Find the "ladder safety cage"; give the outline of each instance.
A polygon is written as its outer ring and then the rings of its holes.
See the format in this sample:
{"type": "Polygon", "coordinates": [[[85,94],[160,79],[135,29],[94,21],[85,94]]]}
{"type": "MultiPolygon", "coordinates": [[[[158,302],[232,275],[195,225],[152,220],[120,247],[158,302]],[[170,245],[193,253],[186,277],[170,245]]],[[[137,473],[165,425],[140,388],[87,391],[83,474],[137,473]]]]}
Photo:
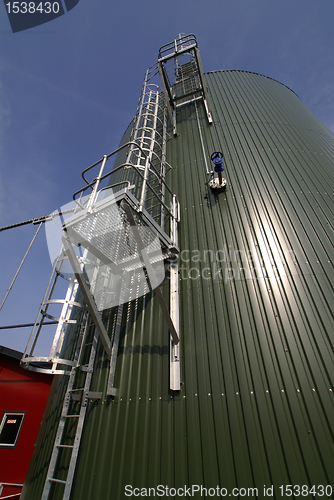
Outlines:
{"type": "MultiPolygon", "coordinates": [[[[85,276],[87,264],[91,266],[107,265],[109,274],[122,276],[123,287],[125,287],[124,273],[143,266],[143,255],[136,250],[137,240],[134,245],[133,224],[132,229],[124,210],[120,208],[122,199],[131,209],[136,225],[140,228],[144,247],[148,252],[147,257],[151,264],[158,265],[161,258],[166,259],[178,253],[178,248],[171,236],[172,229],[179,220],[179,205],[176,197],[166,182],[166,174],[172,167],[166,162],[167,126],[167,115],[162,92],[149,80],[158,73],[157,65],[147,70],[130,140],[83,171],[81,175],[86,185],[74,193],[73,198],[77,206],[73,216],[69,217],[64,224],[63,248],[53,271],[54,276],[50,281],[21,363],[26,367],[46,373],[69,374],[71,369],[76,363],[73,359],[74,347],[67,359],[60,354],[64,351],[67,326],[78,323],[73,311],[76,307],[88,309],[92,316],[107,354],[111,355],[113,351],[106,330],[100,320],[94,294],[90,291],[91,286],[85,276]],[[34,353],[42,338],[41,334],[46,318],[58,322],[50,353],[46,356],[39,356],[34,353]],[[59,277],[70,279],[60,271],[64,259],[69,259],[74,272],[65,299],[54,299],[53,295],[56,283],[59,277]],[[107,161],[122,150],[127,151],[125,162],[105,173],[107,161]],[[72,243],[86,247],[85,259],[79,262],[72,248],[72,243]],[[63,303],[61,314],[57,316],[49,313],[48,309],[51,305],[63,303]],[[108,227],[115,229],[112,219],[123,219],[123,228],[108,233],[108,227]],[[138,182],[132,185],[128,179],[131,168],[138,182]],[[98,174],[91,182],[86,176],[98,168],[98,174]],[[85,301],[80,302],[75,298],[80,289],[85,301]],[[132,239],[132,249],[128,241],[124,247],[124,237],[132,239]],[[107,179],[110,183],[101,189],[102,182],[107,179]],[[91,191],[89,198],[83,201],[83,196],[91,191]],[[117,251],[122,259],[117,258],[117,251]],[[104,197],[99,201],[102,192],[104,197]],[[127,260],[122,258],[128,254],[127,260]]],[[[172,328],[172,334],[176,344],[177,340],[176,330],[172,328]]],[[[169,317],[164,306],[165,318],[169,323],[169,317]]]]}
{"type": "MultiPolygon", "coordinates": [[[[172,167],[166,162],[167,128],[167,109],[163,93],[151,80],[159,72],[157,64],[147,70],[144,81],[134,122],[129,141],[122,145],[115,151],[84,170],[82,176],[86,184],[83,188],[74,193],[73,199],[80,205],[80,197],[89,189],[93,190],[88,205],[81,205],[82,211],[70,218],[66,224],[66,237],[76,245],[82,245],[104,265],[108,266],[113,277],[119,276],[119,288],[117,322],[113,339],[107,395],[115,395],[114,381],[119,334],[123,306],[128,296],[126,274],[138,268],[145,268],[150,288],[154,289],[170,331],[173,346],[177,346],[179,342],[178,324],[175,319],[178,315],[178,301],[175,300],[175,284],[173,299],[174,308],[177,312],[172,318],[160,290],[154,267],[161,258],[161,251],[163,260],[172,258],[178,279],[178,251],[175,235],[180,213],[178,200],[166,181],[166,175],[172,167]],[[126,148],[125,161],[104,174],[105,162],[113,155],[120,152],[126,148]],[[87,173],[100,165],[99,175],[90,182],[87,177],[87,173]],[[106,189],[112,189],[112,196],[105,196],[102,200],[98,200],[99,193],[106,189]],[[108,177],[109,183],[107,187],[99,190],[100,183],[108,177]],[[131,168],[133,176],[127,172],[131,168]]],[[[170,389],[180,390],[180,375],[173,376],[174,368],[171,372],[170,389]]],[[[178,355],[171,358],[179,360],[178,355]]]]}
{"type": "Polygon", "coordinates": [[[173,126],[173,132],[176,136],[176,107],[201,99],[203,100],[207,116],[208,122],[212,124],[212,117],[210,109],[209,98],[201,61],[200,54],[196,38],[193,34],[188,35],[181,35],[172,42],[161,47],[159,51],[158,62],[158,66],[170,119],[173,126]]]}
{"type": "Polygon", "coordinates": [[[74,274],[70,277],[62,272],[62,267],[67,259],[63,247],[58,257],[55,261],[49,281],[40,307],[21,361],[21,366],[32,371],[49,374],[69,375],[72,367],[77,365],[77,350],[82,340],[82,328],[85,324],[87,317],[87,307],[78,297],[79,290],[78,283],[75,279],[74,274]],[[45,336],[44,327],[48,324],[47,319],[51,320],[51,324],[56,323],[57,325],[48,357],[39,355],[40,345],[43,344],[43,351],[45,351],[45,336]],[[64,282],[60,287],[61,291],[68,282],[65,298],[53,298],[60,280],[64,282]],[[67,342],[67,328],[71,328],[72,332],[71,344],[67,342]],[[44,336],[40,335],[43,330],[44,336]],[[59,306],[61,309],[59,313],[59,306]]]}
{"type": "Polygon", "coordinates": [[[54,265],[53,272],[25,352],[21,362],[28,368],[43,372],[69,375],[60,419],[41,500],[47,500],[55,488],[63,488],[62,499],[66,500],[70,497],[88,401],[101,398],[102,394],[90,390],[99,338],[109,360],[109,374],[106,396],[115,396],[118,390],[114,385],[118,349],[124,308],[123,304],[133,299],[129,285],[133,284],[135,274],[141,276],[135,284],[137,292],[140,284],[142,296],[153,289],[170,332],[170,390],[180,391],[178,252],[178,223],[180,219],[180,207],[176,196],[169,187],[166,177],[172,167],[166,162],[167,128],[167,104],[164,95],[151,79],[161,71],[157,64],[147,70],[129,141],[84,170],[81,175],[86,185],[72,195],[76,205],[73,215],[66,219],[62,226],[62,250],[54,265]],[[33,355],[45,318],[59,321],[49,357],[41,357],[33,355]],[[170,310],[159,287],[165,277],[164,262],[168,259],[170,264],[170,310]],[[58,277],[66,278],[69,282],[65,299],[61,300],[52,298],[58,277]],[[105,326],[102,316],[103,311],[116,306],[114,310],[113,330],[109,336],[109,324],[105,326]],[[121,157],[121,162],[105,174],[107,161],[119,152],[121,157]],[[48,309],[53,303],[62,304],[62,311],[58,318],[49,313],[48,309]],[[67,258],[74,274],[69,278],[61,270],[63,263],[67,258]],[[92,181],[87,178],[96,168],[100,169],[92,181]],[[76,334],[67,335],[69,327],[76,327],[76,334]],[[101,186],[106,179],[109,184],[101,186]]]}
{"type": "MultiPolygon", "coordinates": [[[[83,210],[87,208],[87,204],[81,204],[81,198],[85,191],[89,189],[94,189],[94,197],[96,193],[96,196],[90,203],[89,209],[96,202],[101,192],[108,190],[114,190],[114,188],[126,184],[125,189],[128,191],[136,189],[138,192],[138,186],[130,183],[129,179],[119,180],[112,184],[112,180],[117,174],[124,173],[124,169],[133,169],[140,181],[140,198],[141,202],[138,206],[138,211],[143,211],[147,192],[155,199],[157,203],[161,205],[161,210],[164,214],[164,218],[173,218],[173,209],[165,203],[165,195],[167,191],[171,199],[174,195],[165,180],[165,176],[158,172],[153,163],[148,157],[144,149],[138,145],[135,141],[130,141],[104,157],[108,160],[112,156],[119,152],[123,149],[129,147],[130,152],[127,156],[133,155],[139,158],[142,154],[146,161],[146,165],[144,169],[141,164],[127,161],[89,182],[84,175],[87,172],[104,161],[104,159],[100,160],[84,170],[83,177],[87,185],[75,192],[73,198],[78,205],[83,210]],[[161,190],[157,192],[148,179],[148,170],[152,176],[161,186],[161,190]],[[100,183],[106,178],[110,178],[110,184],[99,191],[97,189],[100,183]],[[137,152],[138,149],[140,154],[137,152]]],[[[148,207],[146,212],[150,213],[150,207],[148,207]]]]}
{"type": "MultiPolygon", "coordinates": [[[[161,227],[145,209],[140,207],[140,203],[130,192],[134,187],[126,179],[107,186],[99,191],[98,188],[104,179],[109,178],[122,169],[131,167],[144,182],[146,174],[137,166],[127,161],[104,175],[104,168],[108,159],[115,154],[125,148],[131,148],[132,152],[139,148],[142,155],[147,158],[146,152],[131,140],[83,171],[82,175],[87,185],[73,194],[73,198],[78,206],[73,216],[69,217],[64,224],[63,248],[56,262],[37,317],[21,362],[23,366],[32,370],[52,374],[70,374],[71,367],[76,366],[77,361],[73,359],[74,347],[71,347],[69,359],[62,356],[66,343],[66,328],[70,325],[77,325],[80,321],[74,312],[75,308],[90,310],[106,352],[110,356],[112,347],[107,337],[107,333],[99,318],[94,299],[84,276],[85,265],[98,266],[100,262],[109,266],[111,271],[118,275],[143,266],[142,256],[138,254],[134,259],[136,250],[130,248],[127,259],[119,262],[112,252],[115,247],[115,230],[108,234],[108,228],[112,215],[119,217],[119,204],[124,199],[131,208],[136,219],[136,224],[146,229],[144,245],[150,248],[149,258],[152,263],[159,262],[159,247],[164,260],[179,252],[177,246],[161,227]],[[40,340],[45,318],[58,322],[51,350],[48,356],[36,356],[35,351],[40,340]],[[53,295],[56,283],[60,277],[70,281],[65,299],[54,299],[53,295]],[[86,247],[85,257],[79,262],[71,246],[72,243],[86,247]],[[61,272],[64,259],[69,259],[75,275],[70,278],[61,272]],[[101,165],[99,175],[89,182],[84,175],[94,167],[101,165]],[[64,304],[61,313],[58,317],[51,314],[48,309],[52,304],[64,304]],[[100,192],[121,187],[125,187],[116,192],[114,196],[107,196],[98,202],[100,192]],[[88,201],[82,202],[82,195],[89,187],[92,191],[88,201]],[[85,300],[81,302],[76,299],[80,287],[85,300]],[[106,252],[102,245],[110,240],[114,242],[106,252]],[[96,238],[95,229],[96,224],[102,225],[102,229],[96,238]],[[88,251],[99,261],[94,263],[88,251]],[[159,246],[155,241],[156,237],[159,241],[159,246]],[[106,221],[108,226],[103,226],[106,221]]],[[[173,221],[175,213],[179,216],[178,202],[165,180],[148,160],[147,164],[164,189],[164,193],[168,192],[172,201],[169,207],[164,202],[161,193],[156,193],[148,181],[142,183],[140,197],[144,199],[146,190],[153,193],[165,216],[173,221]]],[[[129,234],[130,223],[123,222],[128,226],[123,235],[129,234]]],[[[117,252],[121,250],[119,234],[117,252]]],[[[124,256],[127,252],[119,254],[124,256]]]]}

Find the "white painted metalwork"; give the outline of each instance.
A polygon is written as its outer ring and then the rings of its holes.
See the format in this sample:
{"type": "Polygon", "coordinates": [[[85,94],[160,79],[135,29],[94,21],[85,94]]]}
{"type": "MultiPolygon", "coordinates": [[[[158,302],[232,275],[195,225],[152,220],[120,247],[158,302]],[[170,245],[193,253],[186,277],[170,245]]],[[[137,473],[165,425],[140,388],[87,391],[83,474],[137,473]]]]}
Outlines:
{"type": "MultiPolygon", "coordinates": [[[[97,271],[102,264],[109,266],[107,272],[118,276],[143,266],[144,257],[146,271],[154,263],[160,259],[159,250],[165,260],[178,253],[177,245],[178,201],[166,182],[166,176],[171,167],[166,161],[167,127],[167,110],[162,91],[150,80],[159,71],[156,65],[147,70],[131,136],[131,140],[83,171],[82,175],[86,185],[73,195],[77,207],[73,216],[64,222],[63,243],[64,247],[55,263],[52,274],[21,363],[27,368],[44,373],[72,375],[79,365],[76,348],[80,350],[79,342],[81,338],[78,332],[87,327],[87,309],[93,320],[107,355],[111,356],[108,394],[115,394],[114,378],[123,305],[118,304],[117,325],[114,337],[111,341],[101,320],[99,311],[92,293],[92,283],[88,285],[85,276],[85,266],[88,262],[97,271]],[[45,318],[58,322],[48,357],[36,355],[45,318]],[[125,163],[105,173],[107,161],[124,148],[128,149],[125,163]],[[64,300],[53,297],[57,281],[60,277],[70,281],[64,300]],[[120,180],[119,173],[131,168],[139,178],[139,186],[131,186],[128,180],[120,180]],[[77,345],[67,346],[67,330],[68,326],[76,328],[77,345]],[[74,273],[70,279],[61,271],[64,259],[69,259],[74,273]],[[79,261],[72,247],[73,243],[85,247],[84,255],[79,261]],[[100,193],[106,188],[114,190],[114,196],[98,200],[100,193]],[[98,174],[90,183],[85,175],[95,168],[99,168],[98,174]],[[51,307],[62,305],[61,315],[52,314],[51,307]],[[82,202],[82,196],[88,189],[92,190],[88,201],[82,202]],[[123,222],[118,235],[115,229],[119,219],[123,222]],[[110,185],[101,189],[101,184],[106,178],[110,185]],[[84,301],[78,299],[79,288],[84,296],[84,301]],[[130,191],[134,189],[139,195],[137,199],[130,191]],[[134,253],[142,246],[137,259],[134,253]],[[112,185],[112,179],[116,177],[117,182],[112,185]],[[121,202],[127,203],[120,209],[121,202]]],[[[173,339],[173,359],[177,360],[178,328],[178,294],[172,293],[172,319],[163,298],[152,269],[149,280],[158,298],[173,339]]],[[[172,372],[171,388],[177,391],[179,377],[172,372]]],[[[122,277],[123,294],[125,290],[125,282],[122,277]]],[[[101,295],[109,293],[106,287],[101,295]]]]}
{"type": "Polygon", "coordinates": [[[209,99],[199,51],[195,35],[190,35],[181,35],[172,42],[161,47],[159,53],[158,66],[171,123],[173,124],[173,132],[176,136],[176,109],[177,107],[194,101],[198,99],[203,99],[208,121],[212,124],[212,117],[209,103],[209,99]]]}
{"type": "Polygon", "coordinates": [[[21,362],[22,366],[30,370],[48,374],[69,374],[71,371],[71,367],[75,366],[77,362],[73,358],[73,352],[74,348],[67,346],[65,340],[67,327],[80,328],[85,316],[86,306],[77,300],[78,284],[74,276],[68,277],[62,273],[62,267],[67,258],[62,249],[54,264],[50,279],[24,353],[21,362]],[[58,322],[56,330],[48,356],[41,356],[35,353],[39,351],[39,345],[45,341],[41,335],[46,318],[58,322]],[[59,280],[65,280],[69,282],[65,298],[63,299],[56,299],[52,298],[59,280]],[[60,314],[52,312],[54,306],[62,305],[60,314]]]}
{"type": "Polygon", "coordinates": [[[142,88],[133,129],[131,135],[132,144],[127,155],[127,163],[130,163],[139,169],[143,170],[143,179],[140,197],[139,198],[139,211],[144,207],[163,228],[166,215],[164,207],[166,191],[165,176],[171,167],[166,160],[166,145],[168,136],[167,132],[166,109],[163,95],[159,86],[152,82],[153,77],[158,74],[158,69],[156,64],[147,70],[142,88]],[[151,187],[148,189],[148,182],[151,187]],[[157,198],[157,194],[161,201],[157,198]]]}
{"type": "Polygon", "coordinates": [[[21,492],[4,496],[1,496],[2,495],[3,489],[4,487],[23,488],[23,484],[11,483],[4,482],[0,482],[0,495],[0,499],[3,500],[11,498],[16,498],[20,496],[21,494],[21,492]]]}
{"type": "MultiPolygon", "coordinates": [[[[87,314],[80,333],[75,356],[75,366],[72,367],[63,404],[62,411],[52,452],[41,500],[47,500],[50,494],[52,483],[64,484],[63,500],[69,500],[76,466],[84,423],[89,399],[101,399],[101,393],[90,392],[90,387],[99,334],[97,327],[94,333],[93,338],[91,342],[87,342],[88,331],[89,327],[89,318],[87,314]],[[66,448],[71,452],[66,473],[66,479],[62,479],[54,477],[57,467],[57,462],[60,450],[66,448]],[[75,433],[72,444],[65,444],[66,437],[66,425],[69,418],[76,423],[75,433]],[[89,360],[88,365],[84,366],[82,361],[84,350],[88,347],[89,351],[89,360]],[[79,372],[84,374],[85,380],[82,387],[77,387],[77,376],[79,372]],[[79,410],[73,410],[71,401],[78,402],[80,406],[79,410]]],[[[98,271],[96,267],[94,284],[96,282],[96,276],[98,271]]]]}

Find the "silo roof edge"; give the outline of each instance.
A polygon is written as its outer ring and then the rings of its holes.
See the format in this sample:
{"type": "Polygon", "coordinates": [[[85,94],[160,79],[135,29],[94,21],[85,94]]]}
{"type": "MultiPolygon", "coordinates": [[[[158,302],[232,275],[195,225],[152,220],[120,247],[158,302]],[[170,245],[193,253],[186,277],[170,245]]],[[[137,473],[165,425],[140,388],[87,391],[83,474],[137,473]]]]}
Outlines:
{"type": "Polygon", "coordinates": [[[212,70],[214,71],[209,71],[204,73],[204,74],[223,73],[228,73],[226,72],[233,73],[231,72],[245,73],[252,74],[266,78],[267,78],[276,82],[285,87],[292,92],[299,98],[298,94],[296,94],[296,92],[286,85],[279,81],[271,77],[258,73],[250,71],[244,70],[212,70]]]}

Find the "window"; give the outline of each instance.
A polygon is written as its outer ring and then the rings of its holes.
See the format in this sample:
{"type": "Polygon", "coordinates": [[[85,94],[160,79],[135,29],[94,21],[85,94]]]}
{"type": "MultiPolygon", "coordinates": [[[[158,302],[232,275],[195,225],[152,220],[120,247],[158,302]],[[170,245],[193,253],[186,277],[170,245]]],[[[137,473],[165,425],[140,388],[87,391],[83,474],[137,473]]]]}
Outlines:
{"type": "Polygon", "coordinates": [[[25,414],[25,412],[5,412],[2,418],[0,426],[0,447],[15,447],[17,442],[18,438],[22,425],[25,414]]]}

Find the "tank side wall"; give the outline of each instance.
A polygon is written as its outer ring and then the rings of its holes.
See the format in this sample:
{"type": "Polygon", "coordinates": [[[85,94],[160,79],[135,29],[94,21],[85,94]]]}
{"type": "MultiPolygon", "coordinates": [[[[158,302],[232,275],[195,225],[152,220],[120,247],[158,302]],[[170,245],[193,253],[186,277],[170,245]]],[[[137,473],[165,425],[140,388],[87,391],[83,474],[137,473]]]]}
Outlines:
{"type": "MultiPolygon", "coordinates": [[[[173,166],[170,172],[171,188],[180,201],[181,219],[179,227],[181,371],[181,392],[169,392],[169,335],[154,293],[136,297],[124,306],[115,382],[117,393],[114,398],[107,397],[108,361],[100,348],[97,354],[91,391],[102,391],[102,399],[89,402],[71,499],[124,499],[126,492],[152,496],[169,488],[199,487],[208,488],[225,488],[229,496],[234,488],[257,488],[257,498],[265,498],[264,486],[274,488],[274,498],[281,498],[280,485],[333,485],[334,359],[333,351],[334,303],[333,244],[334,137],[287,87],[264,76],[243,72],[224,71],[206,74],[214,122],[209,126],[201,101],[180,107],[177,118],[177,136],[167,142],[167,161],[173,166]],[[225,159],[226,190],[218,194],[207,190],[206,163],[210,170],[210,154],[221,149],[225,159]]],[[[162,290],[168,303],[169,287],[168,268],[162,290]]],[[[116,310],[109,313],[108,331],[113,332],[116,310]]],[[[48,447],[46,434],[40,448],[48,447]]]]}

